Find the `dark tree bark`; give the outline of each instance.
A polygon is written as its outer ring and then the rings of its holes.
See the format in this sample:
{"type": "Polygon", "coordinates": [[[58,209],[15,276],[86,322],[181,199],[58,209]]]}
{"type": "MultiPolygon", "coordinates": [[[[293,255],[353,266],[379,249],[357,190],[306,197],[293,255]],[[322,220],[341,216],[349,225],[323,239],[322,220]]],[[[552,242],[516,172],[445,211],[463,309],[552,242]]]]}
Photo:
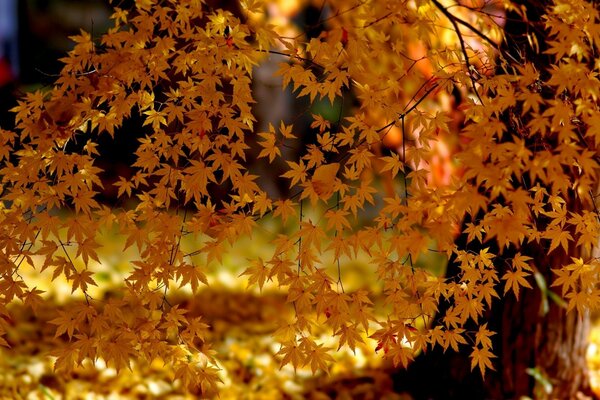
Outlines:
{"type": "MultiPolygon", "coordinates": [[[[495,302],[486,317],[489,328],[497,332],[493,340],[493,349],[498,358],[494,360],[496,371],[489,371],[483,381],[477,370],[470,371],[469,348],[460,353],[444,352],[437,349],[421,356],[405,371],[398,371],[394,377],[397,390],[410,392],[418,399],[518,399],[522,396],[543,399],[574,399],[580,393],[592,396],[587,372],[586,355],[590,318],[588,313],[582,315],[574,311],[569,313],[555,301],[549,298],[532,280],[533,289],[523,289],[518,300],[510,294],[495,302]]],[[[551,1],[522,1],[527,8],[527,22],[520,20],[517,15],[509,15],[505,28],[506,38],[501,50],[518,60],[527,60],[542,68],[551,65],[547,55],[543,54],[546,38],[541,26],[541,18],[551,1]],[[541,49],[535,52],[529,46],[527,35],[536,35],[541,49]]],[[[571,263],[570,257],[580,256],[579,249],[571,248],[568,253],[555,251],[549,256],[543,246],[529,243],[522,246],[520,252],[533,258],[532,263],[549,286],[554,279],[552,270],[571,263]]],[[[451,279],[461,271],[451,261],[446,275],[451,279]]],[[[569,211],[579,210],[581,205],[575,195],[568,204],[569,211]]],[[[466,238],[463,234],[457,241],[460,248],[467,248],[466,238]]],[[[555,98],[557,93],[544,93],[545,98],[555,98]]],[[[440,306],[440,315],[444,315],[446,304],[440,306]]],[[[469,249],[474,250],[473,245],[469,243],[469,249]]]]}
{"type": "MultiPolygon", "coordinates": [[[[496,373],[489,382],[484,383],[486,393],[491,399],[518,398],[525,395],[536,398],[574,399],[578,392],[591,394],[587,372],[586,353],[590,321],[588,313],[581,315],[574,311],[569,313],[555,302],[548,298],[543,299],[543,291],[535,286],[533,290],[524,290],[518,301],[512,296],[505,297],[493,310],[498,339],[495,349],[498,356],[496,373]],[[543,301],[547,302],[548,307],[547,312],[543,311],[543,301]],[[532,372],[539,373],[537,380],[532,372]],[[545,386],[545,380],[551,385],[545,386]]],[[[571,262],[566,253],[550,257],[541,249],[534,249],[527,247],[530,256],[534,256],[534,264],[539,272],[543,274],[546,282],[552,282],[551,269],[560,267],[571,262]]]]}

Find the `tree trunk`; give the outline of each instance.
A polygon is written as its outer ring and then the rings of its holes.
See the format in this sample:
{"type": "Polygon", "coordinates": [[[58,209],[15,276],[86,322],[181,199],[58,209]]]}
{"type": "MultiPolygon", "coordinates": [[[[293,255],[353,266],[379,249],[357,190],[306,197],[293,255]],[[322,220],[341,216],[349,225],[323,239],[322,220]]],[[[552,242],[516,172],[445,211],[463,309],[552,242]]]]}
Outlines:
{"type": "MultiPolygon", "coordinates": [[[[579,391],[591,395],[587,370],[586,355],[590,324],[589,312],[582,315],[574,311],[567,313],[566,309],[550,298],[538,283],[533,290],[524,290],[519,301],[512,296],[504,297],[501,303],[496,305],[493,318],[501,317],[496,327],[499,346],[496,350],[498,371],[497,383],[493,386],[486,381],[485,385],[491,398],[517,398],[524,395],[541,399],[573,399],[579,391]]],[[[540,29],[543,14],[554,1],[544,0],[525,0],[516,2],[526,5],[528,21],[523,21],[515,14],[509,14],[505,28],[506,39],[502,49],[516,59],[522,59],[533,63],[542,69],[550,65],[551,61],[546,54],[546,34],[540,29]],[[535,35],[540,46],[538,51],[531,48],[528,35],[535,35]]],[[[572,246],[568,253],[555,251],[549,256],[543,246],[528,244],[521,251],[533,258],[532,263],[548,287],[554,279],[552,270],[571,263],[570,257],[580,257],[580,250],[572,246]]],[[[581,203],[574,195],[567,208],[572,211],[580,211],[581,203]]],[[[556,93],[547,93],[547,97],[556,98],[556,93]]]]}
{"type": "MultiPolygon", "coordinates": [[[[498,358],[496,364],[498,372],[490,382],[484,383],[488,397],[500,399],[528,396],[538,399],[573,399],[579,391],[591,395],[587,370],[586,353],[590,322],[588,313],[581,315],[574,311],[567,313],[565,309],[545,295],[540,288],[534,286],[534,290],[524,290],[518,301],[511,294],[494,307],[494,311],[497,327],[499,346],[494,348],[498,358]],[[549,307],[545,313],[543,303],[549,307]]],[[[549,257],[539,251],[533,263],[548,283],[552,282],[551,269],[558,268],[571,262],[567,255],[549,257]]]]}
{"type": "MultiPolygon", "coordinates": [[[[581,315],[574,311],[567,313],[565,308],[548,298],[544,299],[542,290],[532,283],[535,288],[522,290],[518,301],[511,293],[495,303],[487,317],[488,327],[498,333],[493,338],[493,349],[498,358],[494,360],[495,371],[487,371],[484,380],[476,369],[471,371],[469,354],[471,348],[465,347],[458,353],[436,349],[427,354],[423,354],[406,370],[397,371],[394,375],[396,391],[408,391],[416,399],[519,399],[523,396],[539,399],[575,399],[579,393],[591,396],[585,356],[590,323],[589,314],[581,315]],[[548,310],[544,312],[543,301],[547,302],[548,310]]],[[[550,257],[538,252],[534,265],[545,276],[546,282],[551,282],[551,269],[570,263],[567,255],[550,257]]],[[[441,315],[446,310],[440,309],[441,315]]]]}

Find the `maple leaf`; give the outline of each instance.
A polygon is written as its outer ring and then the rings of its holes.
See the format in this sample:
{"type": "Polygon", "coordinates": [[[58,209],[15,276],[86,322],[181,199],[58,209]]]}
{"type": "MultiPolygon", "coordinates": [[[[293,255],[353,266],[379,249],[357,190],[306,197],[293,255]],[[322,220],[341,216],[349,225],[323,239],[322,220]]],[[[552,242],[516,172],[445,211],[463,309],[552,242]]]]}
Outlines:
{"type": "Polygon", "coordinates": [[[201,317],[196,317],[198,318],[193,318],[189,319],[186,327],[184,331],[182,332],[182,336],[187,338],[188,343],[193,343],[193,340],[197,338],[203,341],[205,340],[209,329],[209,325],[201,322],[201,317]]]}
{"type": "Polygon", "coordinates": [[[288,125],[286,126],[283,121],[281,121],[279,130],[282,136],[287,139],[295,139],[296,137],[292,132],[293,128],[293,124],[288,125]]]}
{"type": "Polygon", "coordinates": [[[286,199],[284,200],[278,200],[274,202],[274,209],[273,214],[274,218],[279,216],[285,225],[289,218],[296,216],[296,212],[293,201],[286,199]]]}
{"type": "Polygon", "coordinates": [[[381,159],[384,163],[384,164],[380,171],[382,172],[390,170],[393,178],[400,172],[404,173],[405,169],[404,162],[400,159],[400,155],[397,153],[393,153],[392,156],[381,157],[381,159]]]}
{"type": "Polygon", "coordinates": [[[78,340],[74,342],[74,346],[78,351],[78,362],[80,366],[85,358],[92,359],[96,359],[96,355],[97,341],[96,339],[85,334],[77,334],[73,336],[78,340]]]}
{"type": "Polygon", "coordinates": [[[458,351],[458,344],[467,344],[466,340],[463,336],[464,329],[460,328],[455,328],[455,329],[443,331],[444,342],[443,347],[445,351],[450,346],[454,351],[458,351]]]}
{"type": "Polygon", "coordinates": [[[248,286],[258,284],[260,290],[262,291],[263,286],[266,280],[270,275],[270,272],[261,258],[257,258],[259,259],[253,261],[250,267],[249,267],[238,276],[249,275],[248,286]]]}
{"type": "Polygon", "coordinates": [[[180,380],[183,387],[190,389],[192,389],[197,386],[198,379],[198,375],[195,367],[188,363],[180,363],[175,370],[175,379],[180,380]]]}
{"type": "Polygon", "coordinates": [[[100,244],[96,242],[93,238],[88,238],[79,243],[77,250],[76,257],[82,256],[85,265],[87,265],[90,258],[94,260],[99,263],[100,262],[96,248],[100,247],[100,244]]]}
{"type": "Polygon", "coordinates": [[[531,274],[520,269],[507,271],[502,277],[503,280],[506,280],[504,290],[505,295],[511,289],[518,300],[519,297],[519,287],[533,288],[525,278],[531,274]]]}
{"type": "Polygon", "coordinates": [[[4,301],[9,302],[14,298],[21,298],[25,290],[27,290],[27,285],[23,280],[19,279],[13,279],[11,276],[4,278],[0,282],[0,288],[2,291],[4,301]]]}
{"type": "Polygon", "coordinates": [[[133,335],[125,332],[119,334],[117,337],[110,341],[102,340],[98,340],[99,354],[107,360],[107,364],[111,365],[118,371],[124,368],[132,370],[131,359],[134,355],[134,350],[132,345],[133,335]]]}
{"type": "Polygon", "coordinates": [[[471,369],[472,371],[475,367],[479,367],[482,377],[484,376],[487,369],[495,370],[492,363],[491,359],[496,358],[496,356],[486,347],[481,348],[475,347],[470,355],[471,361],[471,369]]]}
{"type": "Polygon", "coordinates": [[[33,311],[37,314],[39,308],[43,303],[43,299],[40,295],[45,292],[35,287],[25,293],[23,298],[23,302],[26,306],[31,307],[33,311]]]}
{"type": "Polygon", "coordinates": [[[119,177],[119,181],[114,183],[113,185],[117,187],[118,187],[117,197],[121,197],[125,193],[130,197],[132,193],[132,189],[134,188],[134,182],[130,180],[128,180],[123,177],[119,177]]]}
{"type": "Polygon", "coordinates": [[[175,335],[179,333],[179,328],[187,324],[187,319],[184,315],[189,311],[184,309],[180,309],[178,304],[170,309],[168,313],[167,312],[164,318],[166,320],[161,324],[161,328],[165,328],[168,335],[175,335]]]}
{"type": "Polygon", "coordinates": [[[350,221],[345,217],[351,213],[344,210],[330,210],[325,213],[325,217],[327,220],[327,228],[328,230],[333,228],[337,231],[342,231],[344,228],[351,229],[350,221]]]}
{"type": "Polygon", "coordinates": [[[548,250],[549,253],[557,249],[559,245],[567,252],[568,252],[569,241],[573,241],[573,238],[568,231],[562,229],[556,226],[553,226],[548,229],[544,233],[543,237],[551,240],[550,246],[548,250]]]}
{"type": "Polygon", "coordinates": [[[518,269],[522,269],[530,271],[532,271],[532,267],[529,265],[528,261],[531,261],[532,259],[531,257],[523,255],[519,252],[517,252],[513,258],[512,260],[512,264],[513,268],[518,269]]]}
{"type": "Polygon", "coordinates": [[[180,287],[185,285],[190,284],[194,293],[196,293],[198,289],[200,282],[208,286],[208,281],[206,276],[199,267],[185,263],[177,267],[177,276],[183,278],[180,287]]]}
{"type": "Polygon", "coordinates": [[[568,269],[553,269],[553,271],[557,276],[551,285],[553,287],[558,286],[562,286],[562,295],[563,297],[570,291],[575,289],[578,282],[578,276],[576,273],[572,273],[572,271],[568,269]]]}
{"type": "Polygon", "coordinates": [[[386,352],[386,357],[392,358],[393,363],[395,366],[402,365],[402,367],[407,368],[409,364],[414,358],[414,356],[412,348],[401,344],[396,343],[391,345],[387,353],[386,352]]]}
{"type": "Polygon", "coordinates": [[[143,126],[151,124],[153,129],[156,131],[159,130],[161,125],[166,125],[167,121],[165,113],[160,111],[152,110],[144,111],[144,113],[147,117],[143,123],[143,126]]]}
{"type": "Polygon", "coordinates": [[[302,365],[305,364],[305,356],[298,345],[295,341],[288,341],[290,342],[283,343],[280,350],[275,354],[283,357],[280,364],[280,369],[287,364],[291,363],[294,369],[295,370],[302,365]]]}
{"type": "Polygon", "coordinates": [[[334,191],[334,184],[339,167],[339,163],[330,163],[332,164],[323,165],[314,170],[310,185],[316,195],[321,199],[325,201],[331,197],[334,191]]]}
{"type": "Polygon", "coordinates": [[[268,157],[270,164],[277,156],[281,156],[281,151],[276,140],[274,128],[270,123],[269,125],[269,132],[259,132],[258,135],[265,140],[258,143],[265,149],[262,149],[257,158],[268,157]]]}
{"type": "Polygon", "coordinates": [[[67,312],[62,311],[58,311],[59,316],[54,319],[48,322],[57,326],[55,337],[58,337],[66,332],[70,340],[73,335],[75,330],[79,324],[80,321],[72,315],[67,312]]]}
{"type": "Polygon", "coordinates": [[[318,114],[312,114],[313,121],[310,126],[312,128],[318,128],[319,132],[322,133],[331,128],[331,122],[323,117],[322,115],[318,114]]]}
{"type": "Polygon", "coordinates": [[[483,348],[487,348],[491,349],[492,347],[492,342],[490,338],[492,336],[496,334],[496,333],[491,331],[487,329],[487,323],[483,323],[479,328],[475,336],[475,344],[477,345],[481,345],[483,348]]]}
{"type": "Polygon", "coordinates": [[[325,371],[329,376],[329,365],[335,361],[333,357],[328,352],[332,349],[323,345],[323,344],[319,344],[311,347],[306,353],[306,357],[304,361],[303,365],[309,365],[313,374],[314,374],[318,371],[325,371]]]}
{"type": "Polygon", "coordinates": [[[95,286],[97,286],[97,284],[92,278],[93,273],[87,269],[80,272],[76,272],[71,275],[72,285],[72,293],[79,288],[85,293],[87,290],[88,284],[95,286]]]}
{"type": "Polygon", "coordinates": [[[339,337],[338,351],[345,343],[354,353],[357,343],[364,343],[364,341],[360,334],[358,333],[356,324],[352,325],[342,325],[338,331],[333,334],[339,337]]]}
{"type": "Polygon", "coordinates": [[[51,354],[55,357],[57,357],[54,363],[54,372],[68,373],[72,371],[77,361],[78,356],[77,354],[77,350],[73,345],[68,347],[62,347],[54,350],[51,354]]]}

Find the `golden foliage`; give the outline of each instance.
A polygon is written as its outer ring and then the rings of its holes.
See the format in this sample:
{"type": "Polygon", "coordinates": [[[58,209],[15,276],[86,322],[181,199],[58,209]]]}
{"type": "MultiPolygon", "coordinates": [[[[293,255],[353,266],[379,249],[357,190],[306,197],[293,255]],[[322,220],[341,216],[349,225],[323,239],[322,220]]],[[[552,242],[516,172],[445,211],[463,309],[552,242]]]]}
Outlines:
{"type": "MultiPolygon", "coordinates": [[[[531,287],[536,268],[526,250],[529,243],[541,243],[550,255],[582,247],[583,255],[553,272],[570,309],[582,310],[599,305],[598,261],[590,252],[598,240],[598,213],[594,204],[598,167],[600,81],[596,72],[600,25],[598,11],[585,1],[557,1],[545,18],[552,64],[547,67],[506,59],[482,42],[479,49],[463,41],[468,28],[457,19],[475,22],[482,34],[498,38],[500,34],[489,15],[470,9],[447,8],[435,2],[329,1],[334,16],[323,22],[324,34],[312,39],[280,37],[266,18],[240,19],[228,11],[209,9],[200,1],[137,1],[131,10],[114,9],[114,27],[98,40],[81,31],[52,90],[27,93],[15,108],[16,130],[1,130],[0,277],[0,335],[8,321],[8,304],[20,301],[35,311],[46,300],[18,273],[23,262],[66,280],[83,299],[51,320],[57,337],[66,335],[69,344],[56,350],[56,369],[67,371],[87,360],[102,359],[117,369],[128,368],[133,357],[172,364],[182,385],[208,393],[216,390],[218,364],[205,337],[207,326],[168,301],[169,290],[189,285],[197,293],[237,239],[252,234],[267,215],[290,230],[273,238],[272,255],[249,261],[242,274],[261,289],[270,283],[280,288],[294,313],[275,333],[281,365],[328,372],[335,347],[357,348],[370,336],[395,364],[408,365],[418,352],[434,346],[454,350],[471,345],[472,368],[493,369],[492,334],[484,320],[493,300],[531,287]],[[356,94],[357,105],[350,115],[331,122],[313,113],[311,127],[318,130],[317,143],[302,148],[298,159],[288,159],[283,149],[306,135],[285,122],[258,134],[259,158],[286,161],[289,198],[270,198],[246,158],[255,129],[252,88],[253,69],[272,53],[288,57],[277,73],[302,97],[331,101],[356,94]],[[123,207],[107,208],[96,199],[106,180],[95,162],[101,135],[125,135],[122,124],[138,115],[143,136],[135,152],[131,178],[121,177],[114,184],[123,207]],[[100,236],[111,229],[124,239],[124,249],[134,246],[139,251],[122,283],[120,295],[106,300],[91,296],[100,236]],[[456,156],[459,171],[450,181],[435,185],[429,178],[440,133],[452,131],[441,100],[456,87],[469,95],[463,107],[467,124],[458,134],[464,144],[456,156]],[[352,260],[368,254],[382,292],[363,287],[345,288],[340,260],[352,260]],[[443,278],[417,266],[417,257],[432,251],[450,255],[460,268],[459,276],[443,278]],[[402,130],[401,148],[385,156],[379,144],[390,127],[402,130]],[[456,229],[465,218],[469,244],[465,249],[454,245],[456,229]],[[315,334],[324,330],[335,338],[337,346],[326,346],[315,334]],[[394,192],[385,194],[379,182],[389,173],[394,192]],[[214,188],[227,187],[226,198],[216,198],[214,188]],[[444,315],[436,315],[442,301],[451,304],[444,315]],[[416,59],[411,43],[420,43],[416,59]],[[381,297],[384,305],[375,307],[374,298],[381,297]]],[[[246,0],[244,8],[260,14],[264,3],[246,0]]]]}

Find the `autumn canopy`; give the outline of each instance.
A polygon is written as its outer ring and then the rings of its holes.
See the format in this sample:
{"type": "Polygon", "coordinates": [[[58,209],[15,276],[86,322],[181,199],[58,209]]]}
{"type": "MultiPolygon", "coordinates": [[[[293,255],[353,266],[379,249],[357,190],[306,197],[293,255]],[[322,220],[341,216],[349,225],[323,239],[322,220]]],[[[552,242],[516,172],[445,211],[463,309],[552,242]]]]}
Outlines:
{"type": "Polygon", "coordinates": [[[537,6],[490,0],[319,1],[295,4],[248,0],[217,6],[199,0],[171,1],[136,0],[129,6],[114,6],[114,27],[98,38],[82,30],[52,87],[25,94],[14,109],[15,128],[0,129],[0,345],[14,347],[10,334],[17,310],[26,310],[52,326],[54,368],[64,375],[87,362],[100,360],[120,371],[134,362],[163,362],[183,389],[208,396],[227,389],[226,370],[214,320],[193,308],[226,270],[256,297],[266,293],[281,300],[266,324],[277,366],[318,375],[331,373],[337,350],[389,360],[396,367],[410,367],[414,359],[438,353],[464,353],[476,379],[502,383],[492,390],[507,396],[531,395],[538,385],[533,370],[556,384],[552,397],[566,398],[587,385],[581,371],[560,375],[569,361],[543,360],[548,354],[579,355],[590,310],[600,305],[600,264],[594,253],[600,230],[596,199],[600,142],[599,81],[600,17],[596,7],[582,0],[545,2],[537,6]],[[136,143],[119,176],[107,173],[104,158],[123,137],[136,143]],[[287,112],[278,116],[272,99],[259,93],[267,86],[265,75],[289,104],[287,112]],[[107,272],[106,246],[119,253],[119,272],[107,272]],[[261,251],[247,251],[231,270],[231,256],[253,242],[261,251]],[[316,21],[299,23],[302,7],[316,10],[316,21]],[[70,289],[61,301],[53,289],[61,282],[70,289]],[[509,337],[523,337],[519,349],[509,337]]]}

